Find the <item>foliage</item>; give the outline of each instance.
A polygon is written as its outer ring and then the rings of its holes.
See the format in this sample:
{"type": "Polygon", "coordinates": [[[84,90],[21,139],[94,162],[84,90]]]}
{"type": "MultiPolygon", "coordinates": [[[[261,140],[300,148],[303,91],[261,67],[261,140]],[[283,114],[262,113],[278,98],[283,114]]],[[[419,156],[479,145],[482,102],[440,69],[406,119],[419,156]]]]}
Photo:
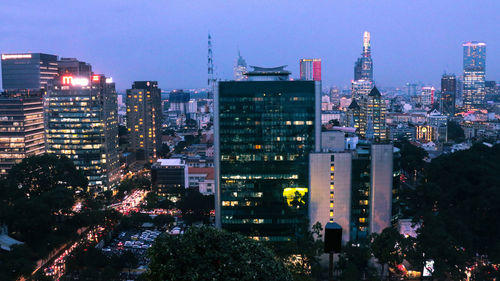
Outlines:
{"type": "Polygon", "coordinates": [[[147,214],[143,213],[134,212],[129,215],[130,216],[123,217],[120,223],[120,227],[123,229],[127,229],[134,228],[138,227],[145,223],[150,222],[152,222],[152,218],[147,214]]]}
{"type": "Polygon", "coordinates": [[[403,261],[404,255],[401,247],[403,244],[404,239],[397,229],[393,227],[388,227],[383,230],[380,234],[376,233],[371,234],[370,239],[370,248],[373,255],[381,266],[381,276],[383,276],[385,271],[385,265],[387,264],[391,267],[395,267],[403,261]]]}
{"type": "Polygon", "coordinates": [[[460,125],[459,123],[450,120],[447,124],[447,137],[449,140],[453,140],[458,143],[459,143],[465,140],[465,136],[464,131],[460,125]]]}
{"type": "Polygon", "coordinates": [[[422,223],[414,246],[409,253],[409,258],[416,264],[423,264],[424,259],[433,259],[435,263],[435,277],[442,278],[446,277],[456,279],[463,277],[463,269],[476,263],[480,257],[485,257],[489,262],[500,263],[500,241],[497,236],[500,231],[500,220],[498,216],[500,212],[500,164],[500,144],[490,148],[483,145],[475,145],[471,149],[442,156],[432,161],[425,174],[427,182],[417,187],[408,200],[408,205],[412,207],[414,220],[422,223]]]}
{"type": "Polygon", "coordinates": [[[181,200],[177,202],[177,206],[181,211],[183,215],[183,219],[188,223],[192,222],[201,221],[208,222],[210,211],[215,208],[214,195],[204,195],[197,191],[198,190],[187,189],[185,195],[181,197],[181,200]]]}
{"type": "Polygon", "coordinates": [[[0,280],[16,280],[22,276],[30,274],[35,266],[35,262],[36,258],[33,253],[28,246],[24,245],[14,245],[9,253],[0,249],[0,280]]]}
{"type": "Polygon", "coordinates": [[[172,216],[168,215],[163,215],[163,214],[161,215],[157,215],[153,220],[154,225],[160,227],[170,224],[174,222],[174,218],[172,216]]]}
{"type": "Polygon", "coordinates": [[[227,281],[266,280],[292,280],[291,275],[282,263],[275,258],[273,253],[258,242],[249,239],[240,235],[209,227],[192,227],[181,236],[172,236],[164,235],[160,236],[150,250],[149,255],[151,261],[146,276],[146,280],[174,280],[178,281],[189,280],[223,280],[227,281]]]}
{"type": "Polygon", "coordinates": [[[395,146],[400,149],[401,158],[400,162],[401,166],[401,169],[407,172],[412,174],[415,172],[420,172],[425,166],[425,162],[423,159],[427,157],[428,153],[423,149],[412,144],[408,140],[403,140],[394,144],[395,146]]]}
{"type": "Polygon", "coordinates": [[[371,257],[371,253],[370,249],[368,245],[362,244],[356,244],[349,242],[343,246],[340,256],[338,266],[342,271],[341,280],[346,281],[353,281],[362,280],[359,276],[365,276],[371,278],[374,276],[374,270],[370,267],[369,262],[371,257]]]}
{"type": "Polygon", "coordinates": [[[324,245],[322,239],[322,234],[323,230],[321,223],[317,222],[310,230],[308,224],[304,224],[299,227],[295,236],[288,242],[270,242],[269,245],[283,262],[292,274],[295,280],[311,280],[311,278],[321,278],[325,271],[321,266],[320,261],[320,257],[323,253],[324,245]]]}
{"type": "Polygon", "coordinates": [[[72,277],[78,276],[78,280],[120,280],[119,275],[123,268],[132,268],[136,267],[138,263],[138,259],[133,253],[126,251],[120,254],[114,254],[109,256],[104,254],[99,250],[93,247],[78,249],[68,258],[67,267],[67,276],[73,279],[72,277]]]}

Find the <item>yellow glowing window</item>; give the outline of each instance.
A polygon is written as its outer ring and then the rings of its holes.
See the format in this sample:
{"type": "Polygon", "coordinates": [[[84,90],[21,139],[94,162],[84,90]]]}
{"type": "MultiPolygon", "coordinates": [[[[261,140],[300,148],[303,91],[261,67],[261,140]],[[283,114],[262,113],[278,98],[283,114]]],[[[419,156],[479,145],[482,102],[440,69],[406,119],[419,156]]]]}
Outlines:
{"type": "Polygon", "coordinates": [[[334,185],[332,185],[334,184],[330,185],[330,190],[334,190],[334,185]]]}
{"type": "Polygon", "coordinates": [[[330,211],[330,217],[333,217],[333,213],[334,215],[333,211],[330,211]]]}
{"type": "Polygon", "coordinates": [[[333,180],[334,180],[334,175],[331,175],[330,179],[333,180]]]}
{"type": "Polygon", "coordinates": [[[331,166],[331,171],[333,172],[335,170],[334,166],[331,166]]]}
{"type": "Polygon", "coordinates": [[[330,199],[333,199],[334,198],[334,194],[330,194],[330,199]]]}
{"type": "Polygon", "coordinates": [[[366,218],[359,218],[359,222],[364,223],[366,222],[366,218]]]}
{"type": "Polygon", "coordinates": [[[255,145],[255,147],[254,145],[255,149],[260,149],[263,147],[260,145],[255,145]]]}
{"type": "Polygon", "coordinates": [[[330,203],[330,208],[333,208],[334,207],[334,203],[330,203]]]}

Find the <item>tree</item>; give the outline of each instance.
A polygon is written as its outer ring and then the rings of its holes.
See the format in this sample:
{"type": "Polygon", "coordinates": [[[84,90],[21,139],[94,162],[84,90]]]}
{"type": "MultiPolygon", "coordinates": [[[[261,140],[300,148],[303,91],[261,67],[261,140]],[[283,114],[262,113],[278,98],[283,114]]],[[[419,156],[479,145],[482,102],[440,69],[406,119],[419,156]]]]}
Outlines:
{"type": "Polygon", "coordinates": [[[170,224],[174,222],[175,221],[173,217],[169,215],[165,215],[161,214],[162,215],[157,215],[153,220],[154,225],[158,227],[162,227],[168,224],[170,224]]]}
{"type": "Polygon", "coordinates": [[[342,248],[339,259],[338,268],[342,270],[342,281],[353,281],[362,280],[359,276],[364,276],[370,278],[374,276],[373,271],[369,264],[371,256],[370,248],[366,244],[362,243],[361,244],[348,242],[342,248]]]}
{"type": "Polygon", "coordinates": [[[447,124],[447,135],[448,139],[452,140],[458,143],[459,143],[465,140],[465,136],[464,131],[460,125],[460,124],[454,121],[450,120],[447,124]]]}
{"type": "Polygon", "coordinates": [[[191,223],[197,221],[201,221],[208,222],[210,211],[215,208],[214,197],[213,195],[204,195],[196,190],[187,189],[185,195],[181,197],[181,200],[177,202],[177,207],[181,210],[184,220],[191,223]]]}
{"type": "MultiPolygon", "coordinates": [[[[388,227],[383,230],[380,234],[376,233],[371,234],[370,240],[370,248],[373,255],[381,266],[381,278],[383,278],[386,264],[390,267],[395,267],[403,262],[403,252],[401,248],[400,248],[403,242],[403,238],[401,234],[393,227],[388,227]]],[[[389,279],[390,277],[390,270],[389,269],[389,279]]]]}
{"type": "Polygon", "coordinates": [[[281,262],[275,258],[273,253],[258,242],[234,233],[209,227],[191,227],[181,236],[175,236],[163,235],[159,237],[149,251],[150,264],[145,276],[147,280],[174,280],[178,281],[191,280],[223,280],[227,281],[266,280],[281,280],[285,281],[292,280],[292,276],[281,262]]]}
{"type": "Polygon", "coordinates": [[[434,259],[434,277],[439,278],[451,278],[457,280],[463,277],[465,267],[471,266],[477,263],[490,262],[495,264],[500,262],[500,243],[498,236],[500,229],[500,219],[497,214],[500,213],[500,164],[500,144],[490,148],[484,145],[474,145],[471,149],[441,156],[433,160],[425,170],[425,183],[417,187],[408,197],[407,202],[414,220],[421,224],[415,244],[409,255],[419,267],[427,259],[434,259]]]}
{"type": "Polygon", "coordinates": [[[424,167],[425,167],[425,163],[424,158],[428,157],[428,153],[423,149],[412,144],[408,140],[403,140],[394,144],[395,146],[400,149],[401,159],[400,161],[401,169],[411,174],[413,174],[417,172],[421,172],[424,167]]]}

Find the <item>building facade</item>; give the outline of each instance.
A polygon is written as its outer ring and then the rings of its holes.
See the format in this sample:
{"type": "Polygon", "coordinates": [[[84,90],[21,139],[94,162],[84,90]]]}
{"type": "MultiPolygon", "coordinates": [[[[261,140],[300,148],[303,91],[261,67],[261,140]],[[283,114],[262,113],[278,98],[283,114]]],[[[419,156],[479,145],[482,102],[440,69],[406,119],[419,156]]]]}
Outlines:
{"type": "Polygon", "coordinates": [[[129,143],[132,150],[136,155],[136,159],[152,162],[157,158],[162,144],[161,137],[162,120],[161,99],[161,91],[156,81],[137,81],[132,84],[132,88],[127,90],[127,97],[126,101],[127,109],[127,129],[129,133],[129,143]]]}
{"type": "Polygon", "coordinates": [[[393,148],[392,144],[372,144],[368,142],[363,142],[344,150],[334,149],[322,143],[322,152],[310,154],[310,198],[309,207],[310,225],[319,222],[323,225],[329,222],[337,222],[342,228],[342,243],[350,241],[355,242],[365,240],[370,233],[379,233],[385,228],[391,225],[391,221],[395,213],[393,206],[395,190],[398,186],[393,184],[399,176],[397,163],[395,163],[399,156],[398,150],[393,148]]]}
{"type": "Polygon", "coordinates": [[[486,55],[486,44],[483,42],[478,42],[475,41],[471,42],[467,42],[463,43],[463,64],[464,68],[463,85],[463,106],[465,110],[481,108],[483,104],[485,96],[485,77],[486,55]]]}
{"type": "Polygon", "coordinates": [[[457,92],[457,80],[455,75],[451,74],[444,74],[441,79],[441,87],[440,110],[441,112],[447,115],[453,116],[455,113],[456,100],[457,92]]]}
{"type": "Polygon", "coordinates": [[[189,187],[188,178],[188,167],[185,162],[181,159],[158,159],[158,161],[153,164],[151,168],[151,173],[153,190],[160,196],[169,197],[175,200],[177,196],[174,195],[189,187]]]}
{"type": "Polygon", "coordinates": [[[365,31],[363,37],[363,47],[362,56],[355,62],[354,73],[354,80],[364,80],[373,81],[373,62],[371,56],[371,51],[370,32],[365,31]]]}
{"type": "Polygon", "coordinates": [[[86,77],[79,77],[71,75],[65,75],[53,81],[53,85],[49,88],[44,100],[47,152],[59,155],[64,155],[72,160],[77,168],[82,171],[89,181],[89,190],[95,192],[105,191],[114,187],[120,180],[118,146],[118,129],[117,96],[114,83],[103,75],[93,75],[86,77]]]}
{"type": "Polygon", "coordinates": [[[16,54],[2,54],[2,81],[3,89],[6,91],[25,89],[33,90],[46,89],[48,84],[58,73],[57,55],[38,53],[18,53],[16,54]]]}
{"type": "Polygon", "coordinates": [[[234,79],[235,81],[239,81],[246,80],[246,76],[244,75],[247,71],[247,64],[246,62],[241,55],[239,51],[238,54],[238,58],[235,65],[234,70],[233,68],[234,74],[234,79]]]}
{"type": "Polygon", "coordinates": [[[266,68],[254,67],[254,71],[248,73],[249,81],[232,81],[219,83],[215,104],[215,132],[216,226],[264,241],[289,241],[299,226],[307,221],[308,173],[308,154],[320,145],[320,95],[321,87],[319,81],[288,81],[289,72],[280,67],[274,68],[266,68]]]}
{"type": "Polygon", "coordinates": [[[321,59],[315,58],[313,59],[300,59],[300,79],[302,80],[306,80],[321,81],[321,59]]]}
{"type": "Polygon", "coordinates": [[[42,97],[44,92],[43,90],[32,90],[34,91],[7,92],[0,95],[0,175],[4,175],[8,173],[12,166],[20,162],[26,157],[43,154],[45,152],[44,123],[43,101],[42,97]]]}

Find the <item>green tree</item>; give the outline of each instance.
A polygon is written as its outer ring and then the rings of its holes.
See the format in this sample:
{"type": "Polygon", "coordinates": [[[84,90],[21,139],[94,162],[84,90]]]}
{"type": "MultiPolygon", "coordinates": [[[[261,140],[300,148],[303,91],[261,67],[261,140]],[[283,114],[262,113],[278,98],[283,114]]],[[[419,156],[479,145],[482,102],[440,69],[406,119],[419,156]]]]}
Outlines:
{"type": "Polygon", "coordinates": [[[149,254],[151,261],[146,276],[146,280],[174,280],[179,281],[190,280],[223,280],[227,281],[266,280],[278,280],[283,281],[292,280],[292,276],[281,262],[275,258],[273,253],[258,242],[247,238],[240,235],[209,227],[191,227],[181,236],[161,235],[150,249],[149,254]]]}
{"type": "Polygon", "coordinates": [[[500,213],[500,163],[500,145],[496,145],[491,148],[483,145],[475,145],[471,149],[441,156],[433,160],[425,170],[425,183],[417,187],[408,197],[407,202],[415,221],[421,223],[415,243],[409,254],[420,267],[426,258],[434,260],[435,269],[434,276],[438,278],[449,278],[457,280],[463,277],[464,268],[473,265],[477,262],[482,263],[483,258],[489,262],[500,263],[500,243],[498,236],[500,229],[500,219],[497,214],[500,213]]]}
{"type": "Polygon", "coordinates": [[[165,215],[161,214],[163,215],[157,215],[153,220],[154,225],[158,227],[162,227],[162,226],[170,224],[174,222],[174,218],[172,216],[168,215],[165,215]]]}
{"type": "Polygon", "coordinates": [[[208,222],[211,210],[215,209],[214,196],[212,195],[204,195],[196,190],[187,189],[185,195],[181,197],[181,200],[177,202],[177,207],[182,211],[183,219],[189,223],[200,221],[208,222]]]}
{"type": "Polygon", "coordinates": [[[458,143],[462,142],[465,140],[465,136],[464,131],[460,125],[460,124],[454,121],[450,120],[447,124],[447,136],[449,140],[452,140],[458,143]]]}
{"type": "Polygon", "coordinates": [[[408,140],[403,140],[394,144],[395,146],[400,149],[401,158],[400,163],[403,170],[411,174],[413,174],[417,172],[421,172],[425,166],[424,158],[428,157],[428,153],[423,149],[412,144],[408,140]]]}
{"type": "MultiPolygon", "coordinates": [[[[396,267],[397,265],[402,263],[404,256],[401,246],[403,242],[403,236],[393,227],[388,227],[383,230],[380,234],[376,233],[371,234],[370,239],[370,248],[373,255],[381,266],[381,278],[384,276],[386,263],[390,267],[396,267]]],[[[389,280],[391,272],[389,269],[389,280]]]]}

